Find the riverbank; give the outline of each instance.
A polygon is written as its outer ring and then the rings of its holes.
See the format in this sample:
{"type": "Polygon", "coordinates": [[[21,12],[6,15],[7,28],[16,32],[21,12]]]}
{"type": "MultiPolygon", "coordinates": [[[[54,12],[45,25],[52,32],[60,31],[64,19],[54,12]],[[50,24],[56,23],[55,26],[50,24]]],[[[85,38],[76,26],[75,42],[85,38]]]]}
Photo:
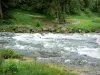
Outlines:
{"type": "Polygon", "coordinates": [[[8,11],[8,15],[11,17],[6,19],[0,20],[0,32],[8,32],[23,33],[31,33],[46,32],[61,33],[89,33],[93,32],[96,33],[100,33],[100,19],[99,15],[97,15],[94,13],[90,15],[85,14],[85,13],[81,15],[66,15],[66,22],[64,24],[60,24],[54,19],[55,18],[49,15],[45,15],[37,13],[30,12],[19,9],[13,9],[8,11]]]}
{"type": "Polygon", "coordinates": [[[67,58],[65,62],[63,62],[64,58],[62,59],[58,57],[52,58],[36,58],[28,56],[26,57],[19,54],[17,54],[17,57],[13,57],[11,56],[16,56],[16,52],[14,50],[8,49],[2,49],[4,50],[0,50],[0,74],[2,75],[6,74],[7,75],[11,74],[9,75],[23,75],[21,74],[28,75],[30,74],[33,75],[31,74],[35,75],[33,74],[38,75],[38,74],[45,75],[43,74],[50,75],[55,75],[55,74],[59,75],[57,74],[62,75],[99,75],[100,73],[100,60],[95,58],[92,58],[88,56],[84,55],[77,55],[79,54],[72,52],[69,56],[68,54],[66,58],[67,58]],[[5,56],[7,57],[9,58],[5,58],[5,56]],[[1,54],[2,52],[2,56],[1,54]],[[69,60],[70,58],[70,62],[69,60]],[[62,61],[59,61],[60,60],[62,61]]]}
{"type": "Polygon", "coordinates": [[[16,52],[14,50],[10,49],[0,49],[0,75],[76,75],[74,72],[70,71],[66,68],[65,68],[62,66],[56,64],[50,63],[41,62],[41,63],[36,61],[34,58],[31,58],[22,56],[19,54],[16,55],[16,52]]]}
{"type": "Polygon", "coordinates": [[[28,26],[23,25],[17,26],[18,25],[11,26],[7,25],[9,26],[6,25],[4,26],[0,26],[0,32],[8,32],[21,33],[46,33],[44,32],[49,33],[100,33],[100,29],[99,28],[95,30],[91,31],[82,29],[68,28],[67,27],[62,25],[63,26],[60,25],[56,27],[52,26],[39,28],[40,27],[35,27],[28,25],[30,26],[26,25],[28,26]]]}

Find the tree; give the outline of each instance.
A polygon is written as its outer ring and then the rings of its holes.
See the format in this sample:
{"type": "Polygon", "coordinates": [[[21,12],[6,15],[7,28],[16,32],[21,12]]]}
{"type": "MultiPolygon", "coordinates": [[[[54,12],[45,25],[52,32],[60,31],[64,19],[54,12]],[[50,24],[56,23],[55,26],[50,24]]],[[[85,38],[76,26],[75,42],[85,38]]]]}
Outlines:
{"type": "Polygon", "coordinates": [[[28,11],[38,12],[36,13],[48,14],[54,16],[59,22],[62,18],[63,20],[65,16],[65,14],[80,14],[81,10],[83,12],[88,10],[91,11],[99,12],[100,10],[100,0],[0,0],[0,18],[3,18],[4,12],[6,8],[7,10],[10,6],[10,8],[14,8],[15,7],[29,9],[26,11],[30,10],[28,11]],[[24,6],[25,4],[25,8],[24,6]]]}
{"type": "Polygon", "coordinates": [[[0,0],[0,17],[2,20],[3,16],[2,7],[2,3],[1,2],[3,1],[0,0]]]}

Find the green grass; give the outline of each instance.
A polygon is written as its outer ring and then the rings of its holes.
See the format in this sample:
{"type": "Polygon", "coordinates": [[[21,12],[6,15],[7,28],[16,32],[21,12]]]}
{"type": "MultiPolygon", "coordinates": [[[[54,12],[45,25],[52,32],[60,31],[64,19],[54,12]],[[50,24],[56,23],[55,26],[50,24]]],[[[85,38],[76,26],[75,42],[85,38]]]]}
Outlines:
{"type": "Polygon", "coordinates": [[[13,58],[20,58],[20,54],[11,49],[0,49],[0,57],[4,59],[13,58]]]}
{"type": "Polygon", "coordinates": [[[100,23],[100,18],[96,18],[91,21],[95,23],[100,23]]]}
{"type": "Polygon", "coordinates": [[[38,23],[41,28],[43,25],[43,24],[40,19],[41,17],[42,19],[46,18],[46,16],[39,14],[30,12],[24,11],[20,9],[12,9],[11,11],[11,9],[8,11],[8,15],[11,17],[7,20],[0,20],[0,25],[30,25],[36,27],[38,26],[38,23]]]}
{"type": "Polygon", "coordinates": [[[68,20],[73,20],[80,21],[80,23],[78,24],[70,24],[66,26],[70,29],[73,29],[77,31],[81,31],[92,32],[97,31],[95,30],[100,29],[100,17],[96,16],[86,17],[88,16],[70,16],[69,15],[68,20]]]}
{"type": "Polygon", "coordinates": [[[26,26],[39,27],[41,28],[45,26],[44,25],[48,23],[45,23],[49,21],[52,22],[51,20],[55,18],[51,17],[53,16],[41,14],[32,12],[25,11],[21,9],[9,9],[8,13],[9,17],[10,18],[6,19],[0,20],[0,25],[3,26],[1,25],[5,26],[3,25],[7,26],[8,24],[8,26],[13,25],[22,26],[26,26]]]}
{"type": "Polygon", "coordinates": [[[1,72],[0,75],[75,75],[75,74],[68,72],[66,72],[61,68],[53,64],[42,63],[38,63],[34,61],[30,62],[28,61],[24,61],[16,60],[8,59],[10,60],[6,60],[3,62],[1,67],[2,69],[0,72],[1,72]]]}

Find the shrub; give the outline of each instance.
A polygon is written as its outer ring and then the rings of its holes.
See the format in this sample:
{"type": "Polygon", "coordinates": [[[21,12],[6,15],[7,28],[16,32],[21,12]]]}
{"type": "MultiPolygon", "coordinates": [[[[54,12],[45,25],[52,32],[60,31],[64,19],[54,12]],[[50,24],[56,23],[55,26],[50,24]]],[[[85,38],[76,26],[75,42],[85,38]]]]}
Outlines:
{"type": "Polygon", "coordinates": [[[42,27],[43,26],[41,22],[37,20],[34,22],[36,23],[36,27],[42,27]]]}
{"type": "Polygon", "coordinates": [[[18,68],[16,64],[14,63],[10,63],[10,64],[5,66],[5,69],[3,66],[3,72],[6,74],[12,74],[12,75],[18,72],[18,68]]]}
{"type": "Polygon", "coordinates": [[[12,58],[20,58],[20,56],[17,52],[16,54],[12,49],[1,49],[0,52],[1,57],[5,59],[12,58]]]}

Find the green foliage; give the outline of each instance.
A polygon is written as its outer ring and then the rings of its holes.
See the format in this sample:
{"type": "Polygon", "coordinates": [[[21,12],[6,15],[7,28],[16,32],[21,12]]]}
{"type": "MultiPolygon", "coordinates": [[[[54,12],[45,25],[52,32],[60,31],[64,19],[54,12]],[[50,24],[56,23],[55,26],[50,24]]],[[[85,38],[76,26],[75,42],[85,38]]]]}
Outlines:
{"type": "Polygon", "coordinates": [[[2,72],[0,72],[0,75],[75,75],[75,74],[68,72],[65,71],[61,68],[53,64],[42,63],[38,63],[34,61],[30,62],[29,61],[31,60],[27,61],[22,61],[18,60],[20,61],[18,62],[11,60],[6,60],[2,65],[2,72]]]}
{"type": "Polygon", "coordinates": [[[43,26],[41,22],[38,20],[34,21],[36,22],[36,27],[42,27],[43,26]]]}
{"type": "Polygon", "coordinates": [[[26,11],[32,11],[33,7],[31,6],[26,5],[28,4],[24,4],[21,6],[21,10],[22,9],[26,11]]]}
{"type": "Polygon", "coordinates": [[[70,3],[70,9],[69,10],[71,14],[79,14],[81,10],[80,8],[81,4],[80,6],[80,1],[78,0],[71,0],[70,3]]]}
{"type": "Polygon", "coordinates": [[[16,64],[17,63],[12,62],[8,64],[4,63],[2,67],[2,74],[4,74],[7,75],[5,74],[9,75],[13,75],[17,73],[18,72],[18,68],[16,64]]]}
{"type": "Polygon", "coordinates": [[[93,15],[91,11],[88,9],[87,9],[84,11],[87,16],[90,17],[93,15]]]}
{"type": "MultiPolygon", "coordinates": [[[[100,9],[100,1],[98,0],[45,0],[47,1],[43,0],[6,0],[8,1],[2,0],[1,4],[0,2],[1,8],[0,6],[1,11],[3,10],[2,7],[2,5],[4,5],[3,7],[8,9],[7,7],[13,8],[14,7],[24,9],[22,10],[37,12],[43,14],[49,14],[55,16],[57,16],[56,12],[57,13],[60,18],[59,13],[65,13],[76,14],[80,14],[81,12],[82,10],[82,12],[87,11],[87,9],[91,11],[94,11],[99,13],[100,11],[99,7],[100,9]]],[[[2,13],[3,12],[0,12],[0,16],[2,13]]]]}
{"type": "Polygon", "coordinates": [[[5,59],[12,58],[20,58],[20,55],[12,50],[13,49],[1,49],[0,52],[1,57],[5,59]]]}
{"type": "Polygon", "coordinates": [[[100,18],[96,16],[94,16],[88,17],[84,15],[85,16],[74,16],[70,17],[70,20],[80,21],[80,23],[76,24],[71,24],[67,25],[67,26],[69,30],[69,32],[74,32],[72,33],[76,32],[83,33],[81,32],[85,33],[86,31],[86,33],[90,32],[94,32],[98,29],[100,29],[100,21],[99,23],[100,18]]]}
{"type": "Polygon", "coordinates": [[[48,18],[43,15],[39,14],[38,14],[31,12],[24,11],[19,9],[13,9],[12,11],[12,9],[8,11],[8,15],[12,18],[10,19],[5,20],[7,19],[4,20],[0,20],[0,25],[30,25],[36,27],[34,26],[38,27],[42,27],[44,25],[41,23],[41,19],[45,19],[48,18]]]}
{"type": "Polygon", "coordinates": [[[9,25],[13,23],[13,20],[11,19],[7,19],[9,20],[0,20],[0,25],[9,25]]]}
{"type": "MultiPolygon", "coordinates": [[[[78,31],[80,28],[83,32],[83,30],[87,32],[88,29],[88,32],[95,31],[95,30],[100,28],[99,25],[99,19],[94,19],[90,21],[86,19],[88,19],[88,16],[91,20],[92,15],[97,14],[99,14],[100,16],[99,12],[100,14],[100,0],[45,0],[47,1],[43,0],[7,0],[7,2],[4,0],[2,0],[3,6],[4,4],[8,7],[12,9],[9,9],[4,6],[2,7],[4,7],[3,11],[5,11],[4,15],[6,14],[10,16],[11,17],[7,20],[3,20],[5,19],[0,20],[0,24],[1,26],[6,25],[17,25],[21,26],[25,25],[29,25],[33,27],[42,27],[45,25],[43,24],[48,25],[52,25],[54,24],[50,19],[52,15],[52,20],[54,21],[53,19],[55,18],[59,26],[59,22],[61,24],[66,24],[66,14],[69,15],[77,15],[75,16],[79,15],[80,16],[78,20],[83,19],[83,18],[87,20],[89,22],[84,22],[86,23],[84,26],[83,22],[84,24],[83,20],[82,23],[75,25],[72,24],[68,27],[73,27],[75,31],[78,31]],[[84,13],[85,15],[87,17],[84,17],[84,13]],[[48,16],[45,15],[49,15],[49,20],[48,17],[48,16]],[[48,23],[47,19],[48,20],[50,21],[48,23]],[[35,14],[38,13],[40,14],[35,14]],[[18,9],[19,8],[21,9],[18,9]]],[[[6,31],[6,29],[2,28],[1,27],[1,31],[6,31]]],[[[22,32],[25,30],[20,29],[17,31],[22,32]]],[[[8,31],[12,31],[11,29],[7,29],[8,31]]]]}
{"type": "Polygon", "coordinates": [[[95,23],[100,23],[100,18],[96,18],[96,19],[91,20],[95,23]]]}

